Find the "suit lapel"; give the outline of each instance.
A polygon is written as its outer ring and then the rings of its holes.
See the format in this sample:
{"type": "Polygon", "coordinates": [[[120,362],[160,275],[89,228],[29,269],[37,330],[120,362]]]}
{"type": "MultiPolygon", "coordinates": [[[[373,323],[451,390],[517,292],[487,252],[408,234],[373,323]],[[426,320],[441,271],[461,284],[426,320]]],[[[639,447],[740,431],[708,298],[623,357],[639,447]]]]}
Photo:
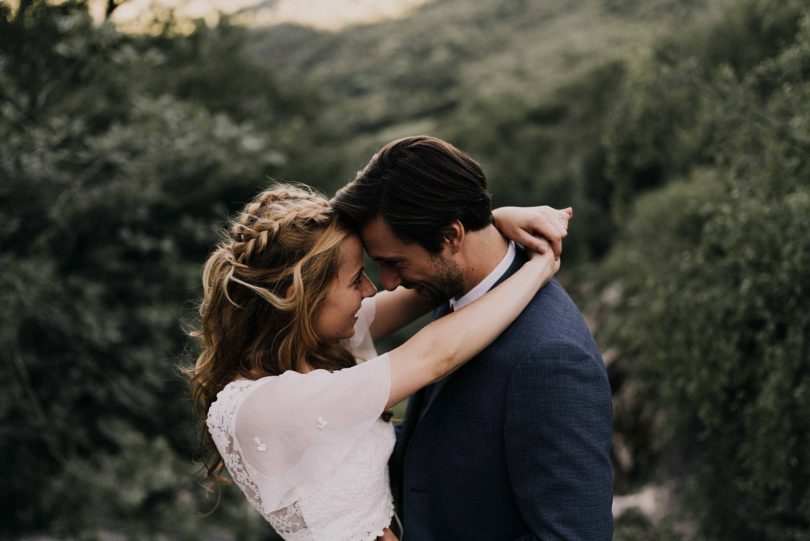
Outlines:
{"type": "MultiPolygon", "coordinates": [[[[418,425],[424,412],[427,408],[426,403],[429,404],[434,396],[433,389],[436,384],[442,381],[426,386],[415,393],[409,398],[406,414],[406,420],[410,421],[406,423],[404,436],[407,443],[418,425]]],[[[450,312],[449,302],[436,308],[433,313],[433,321],[445,316],[450,312]]]]}

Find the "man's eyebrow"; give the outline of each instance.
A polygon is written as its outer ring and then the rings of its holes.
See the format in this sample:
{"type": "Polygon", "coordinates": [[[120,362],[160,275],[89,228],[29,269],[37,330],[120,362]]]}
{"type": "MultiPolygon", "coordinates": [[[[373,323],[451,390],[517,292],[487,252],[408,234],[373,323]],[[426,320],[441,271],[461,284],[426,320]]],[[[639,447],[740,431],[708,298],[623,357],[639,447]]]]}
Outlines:
{"type": "Polygon", "coordinates": [[[371,256],[372,260],[378,263],[382,262],[383,263],[391,264],[401,262],[402,258],[399,257],[371,256]]]}

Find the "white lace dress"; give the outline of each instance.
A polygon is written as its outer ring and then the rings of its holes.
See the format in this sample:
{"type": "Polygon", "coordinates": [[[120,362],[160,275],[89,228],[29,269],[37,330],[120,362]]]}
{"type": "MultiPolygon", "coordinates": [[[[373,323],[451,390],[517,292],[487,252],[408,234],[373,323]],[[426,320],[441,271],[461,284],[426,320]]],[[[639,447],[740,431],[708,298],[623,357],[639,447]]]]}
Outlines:
{"type": "Polygon", "coordinates": [[[296,541],[374,540],[390,524],[393,512],[387,465],[395,440],[393,427],[380,419],[390,391],[390,363],[388,355],[376,356],[368,329],[375,314],[374,297],[364,300],[354,335],[346,344],[359,360],[371,359],[356,366],[331,373],[322,369],[303,374],[289,371],[279,376],[230,382],[217,396],[208,413],[207,426],[231,476],[250,502],[285,540],[296,541]]]}

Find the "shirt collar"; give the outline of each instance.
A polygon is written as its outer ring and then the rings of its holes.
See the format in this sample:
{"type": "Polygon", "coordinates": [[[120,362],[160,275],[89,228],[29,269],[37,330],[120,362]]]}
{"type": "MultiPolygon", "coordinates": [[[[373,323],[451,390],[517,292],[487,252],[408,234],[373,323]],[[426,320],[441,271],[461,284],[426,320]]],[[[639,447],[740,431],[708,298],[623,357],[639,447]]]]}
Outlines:
{"type": "Polygon", "coordinates": [[[493,271],[467,293],[458,298],[453,298],[449,300],[451,310],[458,310],[478,299],[491,289],[500,277],[507,271],[514,260],[516,255],[516,251],[514,242],[510,241],[508,246],[507,253],[493,271]]]}

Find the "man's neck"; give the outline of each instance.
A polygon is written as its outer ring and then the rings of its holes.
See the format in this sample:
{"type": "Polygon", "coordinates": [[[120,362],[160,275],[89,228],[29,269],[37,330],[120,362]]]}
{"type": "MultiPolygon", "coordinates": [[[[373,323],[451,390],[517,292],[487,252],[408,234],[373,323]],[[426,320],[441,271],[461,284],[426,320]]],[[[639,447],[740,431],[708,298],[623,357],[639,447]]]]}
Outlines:
{"type": "Polygon", "coordinates": [[[492,224],[483,229],[478,231],[466,233],[464,245],[464,259],[463,284],[464,290],[462,295],[467,293],[488,276],[497,266],[507,253],[508,242],[492,224]]]}

